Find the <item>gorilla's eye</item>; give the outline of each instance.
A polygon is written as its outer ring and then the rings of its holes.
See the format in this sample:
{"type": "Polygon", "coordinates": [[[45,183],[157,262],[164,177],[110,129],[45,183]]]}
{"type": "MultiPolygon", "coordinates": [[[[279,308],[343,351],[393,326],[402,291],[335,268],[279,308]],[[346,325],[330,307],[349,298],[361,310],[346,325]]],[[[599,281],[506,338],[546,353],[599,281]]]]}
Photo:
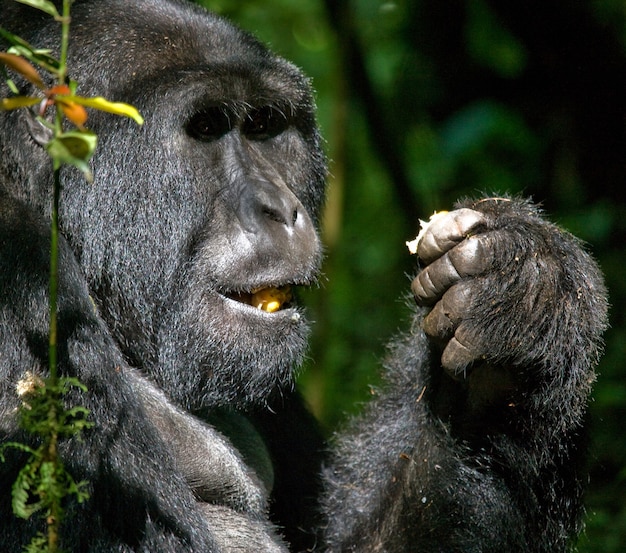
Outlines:
{"type": "Polygon", "coordinates": [[[193,137],[200,140],[212,140],[221,137],[232,129],[232,123],[228,112],[221,108],[217,107],[213,107],[201,111],[195,114],[188,123],[186,129],[188,134],[193,137]]]}
{"type": "Polygon", "coordinates": [[[249,138],[256,140],[263,140],[277,136],[286,130],[289,124],[288,120],[284,113],[273,107],[266,106],[249,112],[243,124],[243,134],[249,138]]]}

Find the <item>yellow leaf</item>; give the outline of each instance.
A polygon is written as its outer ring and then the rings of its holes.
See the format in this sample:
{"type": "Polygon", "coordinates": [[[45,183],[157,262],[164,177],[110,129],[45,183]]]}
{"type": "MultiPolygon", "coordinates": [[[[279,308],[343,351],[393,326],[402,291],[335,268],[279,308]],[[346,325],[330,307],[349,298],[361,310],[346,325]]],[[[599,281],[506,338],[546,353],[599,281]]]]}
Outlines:
{"type": "Polygon", "coordinates": [[[14,96],[16,97],[6,98],[0,99],[0,111],[6,111],[30,106],[35,105],[43,101],[39,98],[27,96],[14,96]]]}
{"type": "Polygon", "coordinates": [[[84,106],[119,115],[128,117],[132,119],[138,124],[142,125],[144,121],[143,118],[137,109],[128,104],[117,102],[111,102],[102,97],[97,97],[89,98],[78,96],[68,96],[67,100],[84,106]]]}

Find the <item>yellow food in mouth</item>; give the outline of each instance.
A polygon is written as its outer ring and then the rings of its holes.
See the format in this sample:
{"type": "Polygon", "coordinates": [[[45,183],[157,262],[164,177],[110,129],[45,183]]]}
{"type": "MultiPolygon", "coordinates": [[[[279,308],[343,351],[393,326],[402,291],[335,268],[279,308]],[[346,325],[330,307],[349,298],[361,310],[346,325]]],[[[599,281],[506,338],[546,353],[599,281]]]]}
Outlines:
{"type": "Polygon", "coordinates": [[[278,287],[268,287],[255,289],[250,292],[243,292],[227,294],[229,298],[234,300],[251,306],[268,313],[273,313],[279,310],[292,300],[292,294],[290,285],[285,285],[278,287]]]}
{"type": "Polygon", "coordinates": [[[272,313],[280,310],[283,305],[292,299],[291,288],[288,286],[284,286],[277,288],[271,287],[262,289],[252,292],[250,300],[250,305],[268,313],[272,313]]]}

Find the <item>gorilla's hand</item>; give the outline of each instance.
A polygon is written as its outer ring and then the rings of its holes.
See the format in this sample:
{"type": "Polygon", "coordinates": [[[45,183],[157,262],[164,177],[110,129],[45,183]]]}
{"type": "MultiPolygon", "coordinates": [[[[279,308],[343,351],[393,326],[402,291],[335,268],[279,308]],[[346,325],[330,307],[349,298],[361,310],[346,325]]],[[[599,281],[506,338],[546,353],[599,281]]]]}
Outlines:
{"type": "Polygon", "coordinates": [[[457,210],[440,215],[430,223],[418,245],[417,253],[425,266],[411,285],[418,305],[434,306],[423,322],[424,332],[442,346],[441,364],[446,372],[458,380],[470,375],[476,366],[527,369],[556,378],[564,367],[592,364],[598,352],[599,336],[605,325],[606,305],[602,280],[595,265],[576,239],[542,217],[537,208],[527,201],[510,198],[486,198],[466,203],[457,210]]]}

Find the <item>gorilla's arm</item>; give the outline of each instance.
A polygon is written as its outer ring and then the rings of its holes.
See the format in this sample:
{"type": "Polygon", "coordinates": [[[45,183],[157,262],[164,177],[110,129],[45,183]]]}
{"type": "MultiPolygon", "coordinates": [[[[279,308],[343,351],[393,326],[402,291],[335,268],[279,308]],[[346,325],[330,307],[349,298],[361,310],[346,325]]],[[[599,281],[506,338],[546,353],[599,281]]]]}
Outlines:
{"type": "Polygon", "coordinates": [[[434,306],[424,320],[425,310],[416,312],[412,331],[392,346],[386,364],[388,387],[338,439],[336,457],[326,473],[327,491],[324,507],[328,517],[326,536],[329,551],[401,551],[490,552],[512,551],[547,552],[565,551],[580,528],[585,440],[585,409],[606,322],[606,294],[598,268],[575,239],[543,219],[536,208],[524,201],[505,198],[465,202],[460,209],[432,222],[417,251],[427,265],[412,284],[418,304],[434,306]]]}
{"type": "Polygon", "coordinates": [[[167,399],[163,392],[137,373],[132,371],[129,376],[135,394],[140,400],[150,421],[154,424],[160,436],[168,445],[169,454],[173,456],[177,469],[191,488],[219,546],[218,551],[246,553],[287,553],[282,539],[267,519],[268,507],[268,492],[273,482],[273,471],[269,468],[270,475],[266,475],[264,458],[267,454],[262,439],[249,421],[235,412],[228,412],[218,418],[222,426],[230,429],[237,440],[234,444],[214,427],[174,405],[167,399]],[[250,462],[251,457],[260,461],[255,463],[250,462]]]}

